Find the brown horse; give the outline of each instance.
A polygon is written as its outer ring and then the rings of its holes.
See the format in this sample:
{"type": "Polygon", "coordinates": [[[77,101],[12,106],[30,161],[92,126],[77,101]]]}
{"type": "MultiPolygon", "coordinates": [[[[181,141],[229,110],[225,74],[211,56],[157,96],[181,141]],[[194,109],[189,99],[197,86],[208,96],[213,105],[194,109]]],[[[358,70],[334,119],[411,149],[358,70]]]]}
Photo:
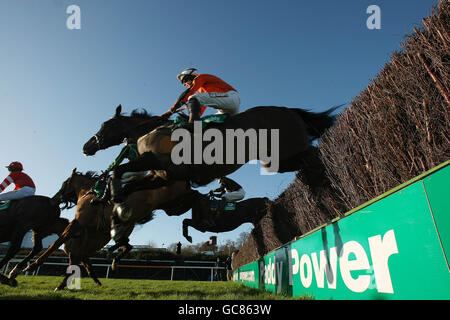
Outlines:
{"type": "Polygon", "coordinates": [[[214,210],[210,209],[212,204],[217,204],[217,201],[210,197],[195,191],[195,196],[191,199],[192,203],[192,219],[183,219],[183,236],[190,242],[192,242],[192,238],[188,233],[188,227],[192,227],[202,232],[226,232],[234,230],[244,223],[252,223],[255,227],[257,224],[267,212],[267,207],[270,202],[269,198],[252,198],[241,201],[235,203],[235,210],[225,210],[219,214],[216,214],[214,210]],[[204,224],[205,216],[209,216],[214,222],[213,226],[204,224]]]}
{"type": "MultiPolygon", "coordinates": [[[[271,171],[278,172],[296,171],[300,169],[299,161],[309,154],[313,148],[311,142],[321,136],[324,131],[333,125],[335,118],[329,114],[337,108],[332,108],[324,112],[315,113],[300,109],[280,107],[254,107],[243,112],[229,117],[223,123],[213,125],[213,128],[219,132],[223,138],[222,150],[215,150],[223,155],[221,163],[207,163],[202,159],[196,163],[196,143],[191,141],[187,143],[191,155],[186,157],[187,161],[175,164],[172,159],[172,151],[177,143],[171,140],[172,130],[170,121],[166,121],[166,125],[161,126],[162,118],[158,117],[153,117],[147,121],[159,127],[138,139],[138,146],[140,157],[117,167],[114,171],[111,187],[114,202],[121,202],[127,194],[122,191],[120,180],[125,172],[143,171],[152,169],[158,172],[166,171],[159,179],[148,178],[129,185],[129,191],[134,189],[130,186],[135,186],[134,190],[158,188],[175,180],[193,181],[199,186],[208,184],[216,178],[228,175],[236,170],[249,161],[254,160],[260,160],[264,166],[271,171]],[[266,137],[266,141],[262,141],[262,136],[257,137],[257,142],[245,137],[252,129],[259,134],[264,129],[267,135],[276,133],[274,141],[266,137]],[[239,145],[235,145],[238,138],[234,135],[228,135],[228,131],[236,132],[236,128],[244,136],[239,145]],[[279,165],[272,168],[274,158],[279,165]]],[[[107,130],[105,122],[100,133],[96,134],[97,140],[107,145],[106,133],[114,129],[107,130]]],[[[211,148],[211,143],[200,137],[200,157],[207,148],[211,148]]],[[[116,117],[115,122],[126,117],[116,117]]],[[[88,148],[85,144],[85,153],[88,148]]]]}
{"type": "MultiPolygon", "coordinates": [[[[33,230],[33,239],[34,245],[30,253],[19,263],[15,267],[16,270],[22,270],[33,257],[42,250],[42,239],[52,234],[61,234],[68,224],[68,220],[60,217],[60,210],[58,203],[47,197],[43,196],[31,196],[18,200],[11,201],[9,208],[4,210],[0,211],[0,243],[9,241],[10,244],[6,254],[0,262],[0,269],[19,251],[22,242],[25,235],[29,230],[33,230]]],[[[17,285],[17,281],[13,278],[8,279],[4,274],[0,274],[0,280],[2,284],[17,285]]]]}
{"type": "MultiPolygon", "coordinates": [[[[75,265],[82,264],[91,278],[99,285],[101,285],[92,268],[89,257],[102,248],[112,239],[110,235],[113,205],[108,203],[104,206],[95,206],[90,203],[97,195],[91,190],[98,177],[92,171],[82,175],[74,169],[70,177],[63,183],[61,188],[54,197],[62,202],[71,203],[76,203],[76,208],[75,217],[56,241],[33,263],[28,266],[24,271],[34,271],[38,266],[42,265],[50,254],[64,244],[64,250],[68,256],[70,265],[75,265]]],[[[124,247],[122,251],[115,259],[113,266],[121,256],[127,253],[132,247],[127,243],[123,243],[124,247]]],[[[70,274],[67,274],[63,281],[55,290],[63,289],[70,274]]],[[[129,235],[133,228],[131,227],[124,234],[129,235]]]]}

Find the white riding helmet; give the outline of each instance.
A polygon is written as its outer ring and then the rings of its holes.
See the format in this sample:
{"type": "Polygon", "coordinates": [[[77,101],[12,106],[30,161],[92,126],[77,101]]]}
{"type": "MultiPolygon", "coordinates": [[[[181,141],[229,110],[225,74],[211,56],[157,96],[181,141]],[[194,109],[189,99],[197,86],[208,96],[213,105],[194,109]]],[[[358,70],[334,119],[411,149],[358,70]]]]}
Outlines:
{"type": "Polygon", "coordinates": [[[193,79],[195,75],[197,75],[198,74],[194,72],[198,70],[194,68],[185,68],[181,73],[177,75],[177,79],[182,83],[186,81],[190,78],[191,79],[193,79]]]}

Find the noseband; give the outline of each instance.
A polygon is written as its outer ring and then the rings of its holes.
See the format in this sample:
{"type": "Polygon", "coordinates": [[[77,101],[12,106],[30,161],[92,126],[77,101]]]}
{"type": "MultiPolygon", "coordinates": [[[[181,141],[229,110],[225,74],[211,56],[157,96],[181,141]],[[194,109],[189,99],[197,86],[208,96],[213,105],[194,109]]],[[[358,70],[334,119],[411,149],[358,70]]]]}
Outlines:
{"type": "Polygon", "coordinates": [[[98,135],[96,134],[94,135],[95,141],[96,143],[98,148],[101,149],[101,141],[98,135]]]}

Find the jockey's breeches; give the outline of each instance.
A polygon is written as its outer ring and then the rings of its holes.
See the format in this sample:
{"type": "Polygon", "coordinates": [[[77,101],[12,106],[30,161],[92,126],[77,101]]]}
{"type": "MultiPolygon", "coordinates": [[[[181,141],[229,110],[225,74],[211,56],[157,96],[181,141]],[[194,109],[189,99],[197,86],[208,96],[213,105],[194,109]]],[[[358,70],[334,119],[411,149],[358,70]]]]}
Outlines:
{"type": "Polygon", "coordinates": [[[218,114],[228,114],[232,115],[238,113],[240,105],[240,96],[238,92],[232,90],[224,93],[212,92],[196,93],[189,97],[189,99],[196,98],[200,102],[201,106],[211,107],[218,110],[218,114]]]}
{"type": "Polygon", "coordinates": [[[34,188],[26,186],[18,190],[16,190],[0,194],[0,201],[5,200],[13,200],[20,199],[25,197],[32,196],[35,194],[35,188],[34,188]]]}
{"type": "Polygon", "coordinates": [[[222,199],[224,199],[228,202],[233,202],[241,200],[245,197],[245,192],[242,188],[236,191],[230,192],[225,193],[222,197],[222,199]]]}

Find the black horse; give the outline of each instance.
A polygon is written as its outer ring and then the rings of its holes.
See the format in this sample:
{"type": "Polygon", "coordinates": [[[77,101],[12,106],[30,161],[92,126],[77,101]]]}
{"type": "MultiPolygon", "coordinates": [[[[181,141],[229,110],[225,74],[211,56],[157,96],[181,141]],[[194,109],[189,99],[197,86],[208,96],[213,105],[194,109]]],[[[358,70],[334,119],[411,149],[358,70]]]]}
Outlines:
{"type": "MultiPolygon", "coordinates": [[[[97,150],[106,148],[113,145],[119,144],[122,139],[133,134],[139,136],[138,145],[140,157],[117,167],[114,171],[111,187],[115,202],[121,202],[128,194],[121,189],[121,177],[126,172],[138,172],[152,169],[156,172],[165,172],[158,177],[149,177],[129,184],[128,192],[145,189],[155,189],[169,184],[176,180],[193,181],[198,185],[206,185],[218,177],[225,176],[237,170],[245,163],[251,160],[260,160],[269,171],[284,172],[301,170],[300,161],[316,149],[311,144],[314,139],[320,138],[324,131],[334,124],[335,116],[330,115],[337,107],[318,113],[296,108],[265,106],[267,107],[255,107],[233,116],[228,117],[222,124],[212,125],[225,137],[222,153],[227,162],[207,164],[203,161],[198,164],[194,159],[178,164],[172,162],[172,151],[176,144],[171,138],[171,127],[173,122],[157,116],[138,117],[134,115],[127,117],[120,114],[121,108],[117,107],[115,116],[102,124],[101,130],[86,143],[83,149],[85,154],[94,154],[97,150]],[[239,130],[244,133],[262,130],[269,131],[277,134],[279,138],[274,141],[267,139],[267,145],[262,144],[261,136],[256,137],[257,141],[245,138],[240,144],[234,145],[235,137],[225,134],[230,131],[239,130]],[[228,148],[231,143],[235,149],[229,160],[227,152],[232,152],[228,148]],[[279,165],[272,168],[274,158],[279,165]],[[143,136],[145,128],[149,133],[143,136]],[[271,155],[271,158],[266,158],[264,154],[271,155]],[[237,147],[242,152],[237,152],[237,147]]],[[[208,142],[202,141],[201,153],[211,146],[208,142]]],[[[195,158],[195,143],[189,142],[188,146],[194,150],[191,154],[191,158],[195,158]]]]}
{"type": "MultiPolygon", "coordinates": [[[[0,211],[0,243],[9,241],[10,245],[4,257],[0,262],[0,269],[20,250],[23,239],[26,233],[31,230],[33,231],[33,239],[34,245],[30,253],[16,266],[12,272],[24,269],[30,259],[42,250],[42,239],[52,234],[56,234],[60,235],[68,225],[69,221],[64,218],[60,218],[60,212],[59,203],[46,196],[31,196],[21,199],[11,201],[10,205],[7,209],[0,211]]],[[[16,286],[17,282],[14,278],[10,279],[0,273],[0,282],[7,285],[16,286]]]]}
{"type": "Polygon", "coordinates": [[[183,236],[190,242],[192,242],[192,238],[188,233],[188,227],[192,227],[202,232],[226,232],[231,231],[246,223],[252,223],[255,227],[267,212],[267,207],[270,203],[269,198],[252,198],[234,203],[234,209],[228,210],[224,210],[220,213],[216,213],[215,207],[217,207],[218,201],[207,195],[194,191],[195,195],[191,198],[192,204],[192,219],[183,219],[183,236]],[[213,224],[205,224],[205,221],[213,221],[213,224]]]}

